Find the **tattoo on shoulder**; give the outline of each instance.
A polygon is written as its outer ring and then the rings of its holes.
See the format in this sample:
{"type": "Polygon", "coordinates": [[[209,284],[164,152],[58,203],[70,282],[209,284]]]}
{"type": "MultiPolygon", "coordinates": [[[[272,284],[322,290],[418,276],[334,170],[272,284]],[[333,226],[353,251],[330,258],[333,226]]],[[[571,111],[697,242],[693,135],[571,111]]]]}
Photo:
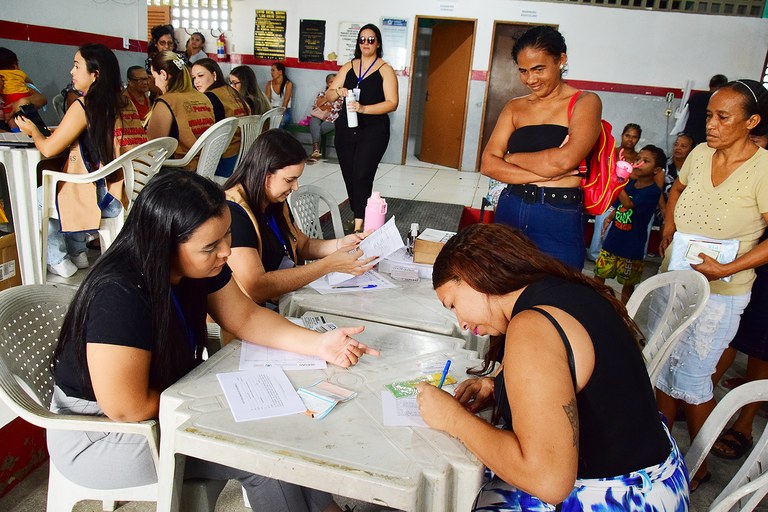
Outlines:
{"type": "Polygon", "coordinates": [[[578,412],[576,399],[574,397],[569,403],[563,406],[564,411],[571,425],[573,434],[573,446],[578,448],[579,435],[578,412]]]}

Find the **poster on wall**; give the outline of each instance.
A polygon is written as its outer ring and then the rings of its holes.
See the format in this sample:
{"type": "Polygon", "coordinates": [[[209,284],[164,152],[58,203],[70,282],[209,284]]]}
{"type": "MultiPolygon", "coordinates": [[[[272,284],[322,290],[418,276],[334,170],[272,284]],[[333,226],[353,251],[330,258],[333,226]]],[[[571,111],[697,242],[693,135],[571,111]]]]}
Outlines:
{"type": "Polygon", "coordinates": [[[254,57],[262,59],[269,59],[280,60],[285,58],[286,11],[262,10],[256,10],[254,38],[254,57]]]}
{"type": "Polygon", "coordinates": [[[407,28],[408,20],[403,18],[381,18],[380,26],[382,37],[383,59],[391,65],[395,71],[405,69],[406,65],[406,57],[407,51],[406,47],[407,41],[407,28]]]}
{"type": "Polygon", "coordinates": [[[354,58],[354,53],[357,35],[360,29],[365,23],[357,22],[340,22],[339,27],[338,47],[337,64],[340,66],[350,61],[354,58]]]}
{"type": "Polygon", "coordinates": [[[300,20],[299,39],[299,61],[304,62],[324,62],[325,20],[304,20],[300,20]]]}

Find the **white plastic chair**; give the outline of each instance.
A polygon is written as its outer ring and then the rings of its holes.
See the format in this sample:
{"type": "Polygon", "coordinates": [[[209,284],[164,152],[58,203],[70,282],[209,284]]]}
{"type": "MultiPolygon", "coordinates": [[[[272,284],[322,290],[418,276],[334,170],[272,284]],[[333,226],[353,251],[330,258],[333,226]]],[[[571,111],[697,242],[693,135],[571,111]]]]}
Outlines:
{"type": "Polygon", "coordinates": [[[58,94],[53,97],[52,102],[54,110],[58,117],[59,121],[64,118],[65,110],[65,98],[60,94],[58,94]]]}
{"type": "Polygon", "coordinates": [[[263,116],[267,118],[268,123],[267,125],[267,129],[271,129],[280,128],[286,109],[285,107],[274,107],[263,114],[263,116]]]}
{"type": "MultiPolygon", "coordinates": [[[[714,500],[708,510],[712,512],[723,512],[734,510],[745,512],[753,510],[768,493],[768,429],[765,429],[742,465],[727,485],[714,500]]],[[[749,403],[768,401],[768,380],[759,380],[746,383],[727,393],[708,417],[685,456],[686,465],[691,475],[696,473],[732,416],[749,403]]]]}
{"type": "MultiPolygon", "coordinates": [[[[47,269],[47,256],[48,218],[59,218],[56,206],[56,192],[59,182],[91,183],[102,179],[120,170],[123,171],[125,187],[129,202],[128,209],[151,177],[155,175],[166,160],[176,149],[177,143],[176,139],[165,137],[147,142],[127,152],[98,170],[87,174],[70,174],[57,171],[43,170],[42,228],[42,259],[43,281],[45,281],[47,269]]],[[[102,252],[106,251],[122,228],[125,218],[124,213],[111,218],[102,218],[98,230],[102,252]]]]}
{"type": "Polygon", "coordinates": [[[213,180],[218,165],[222,155],[229,145],[238,127],[238,118],[232,117],[219,121],[205,131],[182,159],[169,159],[164,162],[163,167],[187,167],[199,153],[199,158],[196,173],[213,180]]]}
{"type": "Polygon", "coordinates": [[[248,150],[259,135],[262,133],[265,122],[270,121],[266,114],[262,115],[254,115],[239,117],[238,122],[241,138],[241,143],[236,165],[240,162],[243,156],[248,150]]]}
{"type": "Polygon", "coordinates": [[[320,187],[309,185],[302,185],[294,192],[289,195],[288,199],[289,205],[299,228],[311,239],[323,239],[323,234],[321,226],[319,213],[321,200],[325,202],[329,209],[331,216],[335,238],[344,238],[344,233],[338,203],[332,195],[320,187]]]}
{"type": "Polygon", "coordinates": [[[653,276],[640,284],[635,290],[626,305],[629,316],[635,320],[646,338],[646,344],[643,350],[643,354],[651,382],[654,386],[663,366],[675,345],[685,330],[699,315],[705,306],[710,294],[708,281],[701,273],[691,270],[665,272],[653,276]],[[645,304],[644,308],[640,310],[641,304],[645,304]]]}
{"type": "MultiPolygon", "coordinates": [[[[95,432],[117,432],[144,436],[149,444],[156,466],[159,462],[158,447],[158,425],[155,420],[133,423],[113,421],[106,417],[59,414],[51,412],[48,408],[53,392],[52,358],[58,341],[59,330],[76,289],[67,286],[45,285],[29,285],[11,288],[0,292],[0,399],[17,415],[31,424],[47,429],[95,432]]],[[[47,512],[70,512],[77,502],[86,499],[103,501],[103,510],[114,510],[117,501],[157,501],[157,484],[117,489],[93,489],[81,486],[66,479],[51,462],[49,468],[47,512]]],[[[225,482],[202,480],[186,481],[183,496],[187,505],[183,510],[210,511],[225,482]]]]}

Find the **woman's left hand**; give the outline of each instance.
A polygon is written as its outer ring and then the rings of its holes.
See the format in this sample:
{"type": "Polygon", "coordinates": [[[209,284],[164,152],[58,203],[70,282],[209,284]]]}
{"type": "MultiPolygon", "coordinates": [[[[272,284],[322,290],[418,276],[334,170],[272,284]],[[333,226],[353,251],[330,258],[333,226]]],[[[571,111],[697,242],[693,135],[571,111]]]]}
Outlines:
{"type": "Polygon", "coordinates": [[[363,105],[362,105],[358,102],[347,98],[346,105],[346,107],[347,111],[363,113],[363,105]]]}
{"type": "Polygon", "coordinates": [[[720,263],[715,259],[701,252],[698,256],[703,259],[702,263],[695,265],[691,265],[691,268],[703,274],[709,281],[713,281],[731,275],[726,266],[720,263]]]}
{"type": "Polygon", "coordinates": [[[34,136],[35,132],[39,132],[37,126],[30,120],[23,116],[17,116],[14,120],[20,131],[30,136],[34,136]]]}
{"type": "Polygon", "coordinates": [[[449,433],[450,435],[456,419],[459,415],[467,413],[463,406],[450,394],[443,390],[439,389],[435,386],[423,382],[415,386],[418,392],[417,399],[421,415],[424,420],[431,428],[449,433]]]}
{"type": "Polygon", "coordinates": [[[350,234],[342,238],[338,244],[336,248],[351,245],[356,246],[363,240],[369,236],[374,230],[368,230],[361,233],[356,233],[350,234]]]}
{"type": "Polygon", "coordinates": [[[345,368],[356,364],[361,356],[364,354],[375,356],[379,356],[379,351],[355,340],[350,337],[363,331],[364,327],[357,327],[355,328],[338,328],[321,334],[318,350],[318,356],[322,357],[328,362],[345,368]]]}

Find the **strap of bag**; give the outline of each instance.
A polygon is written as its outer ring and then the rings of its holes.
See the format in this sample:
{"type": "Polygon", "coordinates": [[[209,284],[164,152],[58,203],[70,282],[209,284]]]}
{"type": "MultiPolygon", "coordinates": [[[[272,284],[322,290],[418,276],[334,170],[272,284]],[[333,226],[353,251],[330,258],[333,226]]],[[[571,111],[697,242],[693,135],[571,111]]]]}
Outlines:
{"type": "Polygon", "coordinates": [[[569,367],[574,390],[576,393],[577,387],[574,357],[572,349],[568,339],[564,331],[560,325],[550,313],[538,307],[532,307],[530,309],[538,312],[547,318],[554,326],[560,336],[566,350],[569,367]]]}
{"type": "MultiPolygon", "coordinates": [[[[577,91],[571,98],[568,106],[567,117],[570,125],[570,122],[575,104],[580,95],[582,91],[577,91]]],[[[586,159],[587,158],[583,159],[578,168],[580,172],[586,172],[587,168],[587,163],[586,159]]]]}

